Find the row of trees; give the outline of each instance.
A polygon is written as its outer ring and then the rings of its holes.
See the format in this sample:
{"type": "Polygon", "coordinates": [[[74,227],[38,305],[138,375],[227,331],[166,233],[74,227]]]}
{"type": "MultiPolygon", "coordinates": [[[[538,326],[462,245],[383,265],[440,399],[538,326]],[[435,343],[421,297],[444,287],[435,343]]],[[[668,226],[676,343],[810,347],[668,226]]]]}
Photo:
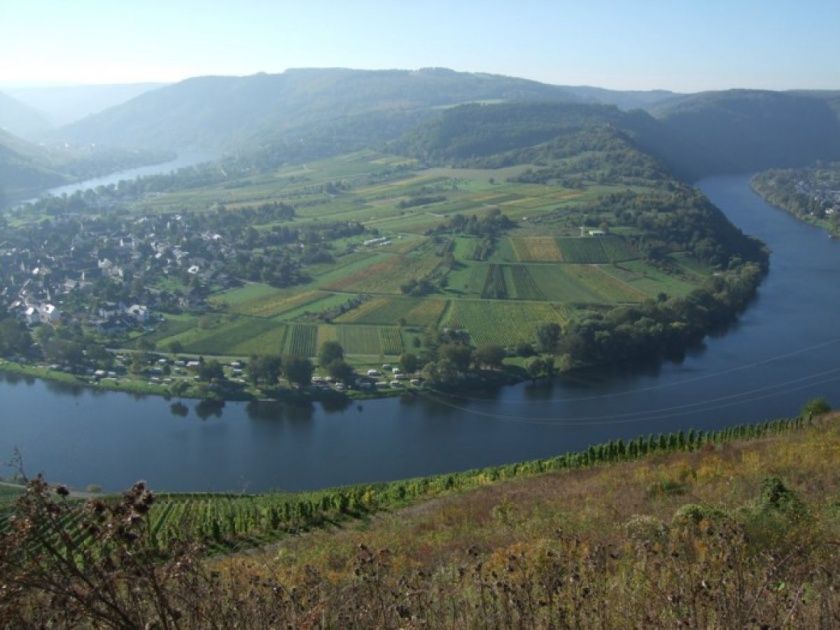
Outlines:
{"type": "Polygon", "coordinates": [[[314,366],[308,358],[292,356],[268,355],[256,355],[251,357],[247,365],[247,376],[252,385],[272,387],[276,386],[281,376],[286,378],[290,383],[299,387],[304,387],[311,384],[314,366]]]}

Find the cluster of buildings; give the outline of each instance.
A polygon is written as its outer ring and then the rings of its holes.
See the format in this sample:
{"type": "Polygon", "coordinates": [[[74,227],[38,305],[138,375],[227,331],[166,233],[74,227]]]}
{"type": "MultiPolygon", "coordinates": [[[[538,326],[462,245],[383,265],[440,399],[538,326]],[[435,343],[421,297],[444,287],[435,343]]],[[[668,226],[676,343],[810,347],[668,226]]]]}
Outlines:
{"type": "Polygon", "coordinates": [[[177,215],[121,219],[54,218],[49,225],[37,224],[7,231],[0,240],[0,306],[29,324],[53,324],[63,321],[73,321],[94,327],[104,332],[116,332],[146,326],[155,320],[154,312],[159,308],[202,309],[207,286],[226,287],[237,283],[225,274],[225,259],[234,253],[219,234],[209,232],[192,235],[184,219],[177,215]]]}
{"type": "Polygon", "coordinates": [[[823,209],[824,214],[828,217],[840,214],[840,189],[836,189],[813,178],[806,179],[801,179],[796,182],[796,191],[812,199],[823,209]]]}

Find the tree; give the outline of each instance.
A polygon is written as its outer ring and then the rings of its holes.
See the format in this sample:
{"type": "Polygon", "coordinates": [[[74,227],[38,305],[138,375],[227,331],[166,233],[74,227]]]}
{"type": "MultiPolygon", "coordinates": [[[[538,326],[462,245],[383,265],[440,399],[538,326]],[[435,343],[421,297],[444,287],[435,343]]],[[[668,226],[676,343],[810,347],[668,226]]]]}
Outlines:
{"type": "Polygon", "coordinates": [[[184,348],[183,343],[177,340],[174,340],[167,345],[169,352],[173,354],[179,354],[183,352],[184,348]]]}
{"type": "Polygon", "coordinates": [[[314,371],[314,367],[311,361],[307,358],[296,357],[288,357],[283,361],[284,367],[284,372],[286,377],[289,382],[298,386],[303,387],[311,384],[312,375],[314,371]]]}
{"type": "Polygon", "coordinates": [[[555,322],[548,322],[538,325],[536,332],[537,340],[540,351],[548,353],[553,353],[556,351],[560,337],[561,329],[559,325],[555,322]]]}
{"type": "Polygon", "coordinates": [[[448,343],[441,345],[438,349],[438,358],[450,363],[456,370],[463,372],[468,371],[472,361],[472,350],[469,346],[459,343],[448,343]]]}
{"type": "Polygon", "coordinates": [[[355,382],[356,378],[356,374],[352,366],[340,358],[328,364],[327,369],[330,375],[334,378],[349,386],[355,382]]]}
{"type": "Polygon", "coordinates": [[[10,317],[0,320],[0,355],[24,354],[28,352],[32,344],[32,339],[28,330],[23,323],[10,317]]]}
{"type": "Polygon", "coordinates": [[[420,365],[419,359],[415,354],[411,353],[403,353],[400,358],[400,364],[403,371],[410,374],[415,373],[419,369],[420,365]]]}
{"type": "Polygon", "coordinates": [[[324,367],[328,366],[335,361],[339,361],[344,359],[344,351],[341,345],[336,341],[325,341],[320,348],[319,357],[319,364],[324,367]]]}
{"type": "Polygon", "coordinates": [[[421,372],[422,377],[428,382],[432,384],[448,384],[454,382],[457,377],[457,371],[450,361],[444,359],[436,362],[430,362],[425,365],[421,372]]]}
{"type": "Polygon", "coordinates": [[[800,415],[807,418],[824,414],[831,411],[831,407],[825,398],[816,398],[807,402],[803,408],[800,415]]]}
{"type": "Polygon", "coordinates": [[[209,360],[201,364],[197,370],[197,374],[200,380],[205,381],[210,381],[216,379],[223,379],[224,377],[223,366],[216,360],[209,360]]]}
{"type": "Polygon", "coordinates": [[[534,382],[544,374],[546,370],[546,361],[539,357],[531,358],[526,365],[526,370],[529,376],[532,380],[534,382]]]}
{"type": "Polygon", "coordinates": [[[254,385],[263,384],[273,385],[277,383],[282,370],[282,357],[274,355],[256,355],[251,357],[247,365],[247,372],[249,381],[254,385]]]}
{"type": "Polygon", "coordinates": [[[516,347],[516,352],[517,356],[528,358],[535,354],[535,350],[531,343],[524,342],[519,342],[516,347]]]}
{"type": "Polygon", "coordinates": [[[501,346],[494,344],[484,344],[476,349],[474,353],[474,359],[476,364],[480,366],[485,366],[493,369],[497,369],[502,367],[503,362],[507,355],[506,351],[501,346]]]}

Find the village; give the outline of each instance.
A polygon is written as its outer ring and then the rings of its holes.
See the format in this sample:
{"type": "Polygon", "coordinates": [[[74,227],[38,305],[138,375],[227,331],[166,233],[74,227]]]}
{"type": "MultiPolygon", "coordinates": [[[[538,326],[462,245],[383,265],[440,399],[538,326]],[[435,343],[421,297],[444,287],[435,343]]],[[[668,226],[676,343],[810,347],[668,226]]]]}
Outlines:
{"type": "Polygon", "coordinates": [[[0,297],[6,310],[29,325],[62,323],[79,325],[108,337],[116,337],[147,330],[161,320],[160,311],[187,310],[201,312],[206,306],[205,300],[211,287],[217,291],[238,284],[226,271],[224,260],[235,252],[219,233],[203,232],[191,237],[191,224],[180,215],[163,217],[147,217],[119,220],[107,218],[63,217],[6,232],[7,240],[0,244],[0,271],[3,288],[0,297]]]}
{"type": "Polygon", "coordinates": [[[809,177],[797,180],[795,187],[796,192],[807,197],[814,202],[813,209],[811,213],[821,218],[831,217],[840,213],[840,180],[836,181],[818,177],[809,177]]]}

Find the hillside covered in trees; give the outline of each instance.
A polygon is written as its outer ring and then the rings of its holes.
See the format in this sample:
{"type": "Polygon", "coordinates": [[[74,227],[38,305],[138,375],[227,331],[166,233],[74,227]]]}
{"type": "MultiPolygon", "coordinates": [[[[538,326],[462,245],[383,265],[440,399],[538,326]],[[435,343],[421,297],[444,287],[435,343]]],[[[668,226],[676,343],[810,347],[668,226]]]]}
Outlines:
{"type": "MultiPolygon", "coordinates": [[[[680,176],[692,180],[706,175],[802,165],[817,159],[837,159],[840,131],[834,92],[781,92],[738,90],[679,95],[664,91],[626,92],[584,87],[559,86],[497,75],[457,72],[441,68],[372,71],[332,68],[289,70],[280,74],[261,74],[244,77],[198,77],[147,92],[131,100],[55,131],[53,138],[73,142],[156,149],[202,148],[248,156],[257,165],[274,165],[321,158],[376,145],[399,137],[426,121],[435,121],[446,108],[469,103],[526,103],[591,105],[593,109],[582,108],[575,116],[606,118],[623,131],[633,130],[643,144],[680,176]]],[[[531,138],[549,140],[552,125],[530,129],[531,138]]]]}
{"type": "Polygon", "coordinates": [[[817,160],[840,160],[840,121],[836,106],[832,107],[831,96],[820,92],[808,94],[751,90],[730,90],[719,92],[709,92],[672,99],[652,108],[652,112],[667,129],[667,133],[698,158],[695,175],[741,173],[776,167],[805,166],[817,160]]]}

